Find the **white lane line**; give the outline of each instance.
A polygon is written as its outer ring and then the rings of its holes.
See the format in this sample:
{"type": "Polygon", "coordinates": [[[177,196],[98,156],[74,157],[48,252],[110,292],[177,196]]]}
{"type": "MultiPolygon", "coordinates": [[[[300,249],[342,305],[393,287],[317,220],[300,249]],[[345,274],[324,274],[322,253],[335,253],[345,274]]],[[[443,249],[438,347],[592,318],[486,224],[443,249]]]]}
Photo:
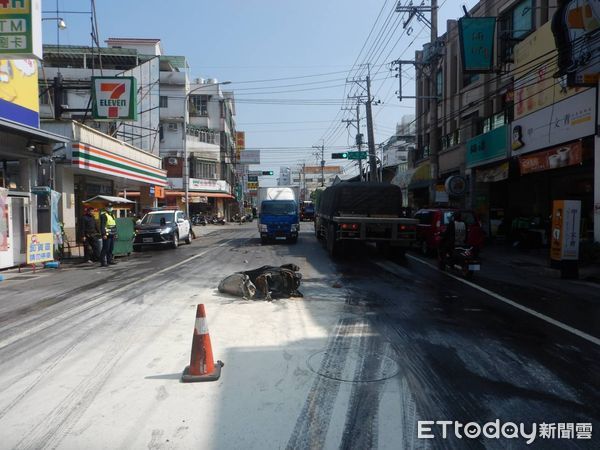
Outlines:
{"type": "MultiPolygon", "coordinates": [[[[500,301],[533,316],[546,322],[558,327],[591,343],[600,346],[600,339],[552,318],[520,304],[492,291],[469,281],[444,271],[440,270],[437,266],[412,255],[407,254],[406,257],[425,265],[434,270],[442,273],[462,283],[467,285],[500,301]]],[[[380,267],[392,273],[397,271],[392,269],[388,265],[396,265],[393,263],[375,263],[380,267]]]]}
{"type": "MultiPolygon", "coordinates": [[[[129,290],[134,286],[156,277],[161,274],[174,269],[191,261],[203,256],[216,248],[212,248],[187,258],[173,265],[167,267],[130,283],[105,293],[101,295],[91,302],[87,302],[65,312],[44,321],[43,320],[35,326],[28,328],[5,339],[0,342],[0,350],[1,350],[25,337],[44,330],[57,324],[62,323],[69,318],[93,308],[101,304],[105,303],[107,296],[113,297],[114,295],[123,291],[129,290]]],[[[229,240],[215,247],[218,248],[227,245],[229,240]]]]}

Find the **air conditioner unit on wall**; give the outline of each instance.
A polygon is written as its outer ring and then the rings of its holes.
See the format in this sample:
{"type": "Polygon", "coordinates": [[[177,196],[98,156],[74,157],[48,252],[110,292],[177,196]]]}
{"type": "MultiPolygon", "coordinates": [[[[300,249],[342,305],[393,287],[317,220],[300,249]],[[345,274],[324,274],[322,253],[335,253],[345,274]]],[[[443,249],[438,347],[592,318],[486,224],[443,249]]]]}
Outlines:
{"type": "Polygon", "coordinates": [[[170,131],[177,131],[178,129],[178,124],[176,123],[168,123],[168,125],[167,129],[170,131]]]}
{"type": "Polygon", "coordinates": [[[178,163],[178,162],[177,158],[173,157],[171,157],[167,159],[167,163],[172,166],[176,166],[178,163]]]}

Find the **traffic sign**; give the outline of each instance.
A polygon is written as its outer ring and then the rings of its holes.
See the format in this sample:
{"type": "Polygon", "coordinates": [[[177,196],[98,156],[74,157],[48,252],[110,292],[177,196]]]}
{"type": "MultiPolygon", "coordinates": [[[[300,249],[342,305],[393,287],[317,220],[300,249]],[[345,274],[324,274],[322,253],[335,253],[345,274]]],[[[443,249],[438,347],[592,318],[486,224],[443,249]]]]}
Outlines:
{"type": "Polygon", "coordinates": [[[257,182],[249,182],[248,181],[247,186],[249,190],[254,190],[258,189],[259,183],[257,182]]]}
{"type": "Polygon", "coordinates": [[[248,182],[258,182],[258,176],[252,175],[248,175],[248,182]]]}
{"type": "Polygon", "coordinates": [[[344,152],[340,153],[332,153],[331,156],[332,159],[344,159],[348,158],[348,154],[347,152],[344,152]]]}
{"type": "Polygon", "coordinates": [[[363,151],[355,151],[353,152],[348,152],[348,159],[351,160],[367,159],[367,152],[363,151]]]}

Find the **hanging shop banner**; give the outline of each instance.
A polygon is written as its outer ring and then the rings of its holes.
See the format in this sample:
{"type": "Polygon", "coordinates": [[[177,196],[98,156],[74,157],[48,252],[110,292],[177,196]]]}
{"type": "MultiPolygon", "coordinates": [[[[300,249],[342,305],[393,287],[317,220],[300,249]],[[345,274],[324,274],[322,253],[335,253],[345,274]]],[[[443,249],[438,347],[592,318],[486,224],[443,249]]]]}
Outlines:
{"type": "Polygon", "coordinates": [[[521,175],[564,167],[580,164],[582,161],[582,143],[579,141],[577,142],[529,155],[519,157],[519,165],[521,175]]]}
{"type": "Polygon", "coordinates": [[[27,244],[26,263],[31,264],[47,262],[53,260],[53,248],[54,246],[53,233],[41,233],[37,234],[27,234],[27,244]]]}
{"type": "Polygon", "coordinates": [[[54,236],[54,244],[58,246],[63,244],[61,223],[59,216],[59,205],[62,195],[62,194],[56,191],[52,190],[50,194],[51,194],[51,226],[52,232],[54,236]]]}
{"type": "Polygon", "coordinates": [[[596,0],[565,0],[558,8],[552,20],[552,29],[559,56],[558,61],[559,75],[566,75],[566,81],[569,86],[594,86],[598,83],[600,71],[600,2],[596,0]]]}
{"type": "Polygon", "coordinates": [[[464,17],[459,20],[459,34],[461,53],[462,67],[464,72],[481,73],[489,72],[493,70],[494,55],[493,53],[496,25],[496,17],[464,17]]]}
{"type": "Polygon", "coordinates": [[[494,167],[476,170],[476,182],[483,183],[488,183],[501,181],[507,179],[509,175],[509,162],[505,162],[494,167]]]}
{"type": "Polygon", "coordinates": [[[596,114],[596,97],[595,90],[586,90],[553,105],[542,109],[512,122],[511,141],[512,155],[515,156],[554,146],[595,134],[596,114]]]}
{"type": "Polygon", "coordinates": [[[92,77],[92,111],[93,119],[98,120],[123,120],[136,121],[138,116],[136,99],[137,89],[137,83],[135,77],[92,77]]]}
{"type": "Polygon", "coordinates": [[[517,74],[514,84],[514,119],[518,119],[526,115],[557,103],[582,91],[584,88],[568,88],[566,77],[554,77],[558,71],[558,55],[550,23],[548,22],[532,33],[514,47],[514,73],[517,74]]]}
{"type": "Polygon", "coordinates": [[[240,154],[245,148],[245,132],[239,131],[237,131],[235,136],[236,140],[236,160],[240,161],[240,154]]]}
{"type": "Polygon", "coordinates": [[[579,260],[580,225],[581,215],[581,201],[577,200],[554,200],[553,205],[551,241],[551,259],[556,261],[567,260],[579,260]]]}
{"type": "Polygon", "coordinates": [[[240,158],[238,162],[242,164],[260,164],[260,150],[244,150],[240,152],[240,158]]]}
{"type": "Polygon", "coordinates": [[[41,0],[4,0],[0,2],[0,53],[3,57],[20,59],[25,58],[36,58],[41,60],[43,58],[42,47],[41,10],[41,0]]]}
{"type": "Polygon", "coordinates": [[[487,133],[478,136],[468,141],[467,140],[466,167],[470,168],[507,158],[508,127],[506,124],[487,133]]]}
{"type": "Polygon", "coordinates": [[[9,222],[8,199],[8,189],[0,188],[0,251],[8,251],[9,247],[8,238],[9,240],[9,222]]]}

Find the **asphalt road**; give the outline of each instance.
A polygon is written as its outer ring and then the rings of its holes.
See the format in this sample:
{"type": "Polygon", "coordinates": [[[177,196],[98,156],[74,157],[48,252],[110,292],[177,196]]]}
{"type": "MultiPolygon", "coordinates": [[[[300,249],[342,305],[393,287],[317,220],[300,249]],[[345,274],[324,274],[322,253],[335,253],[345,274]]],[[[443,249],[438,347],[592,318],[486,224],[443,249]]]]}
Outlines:
{"type": "Polygon", "coordinates": [[[499,448],[600,448],[600,353],[597,345],[437,271],[411,257],[400,261],[383,260],[372,248],[358,248],[353,258],[332,262],[305,224],[298,245],[261,245],[254,224],[201,228],[201,238],[177,250],[146,251],[107,269],[82,266],[12,278],[0,285],[0,448],[124,448],[312,449],[499,448]],[[221,278],[236,271],[293,262],[302,268],[304,297],[270,302],[245,300],[221,295],[215,290],[221,278]],[[215,357],[225,362],[221,379],[215,383],[181,384],[178,379],[189,358],[196,303],[205,303],[215,357]],[[528,434],[535,423],[539,432],[530,447],[524,437],[495,437],[457,438],[452,423],[444,440],[441,425],[422,423],[442,420],[484,425],[488,422],[523,424],[528,434]],[[573,424],[573,438],[542,439],[540,423],[555,424],[554,433],[559,436],[559,424],[573,424]],[[575,424],[592,424],[591,440],[576,439],[575,424]],[[419,420],[421,435],[434,434],[434,439],[419,439],[419,420]]]}

